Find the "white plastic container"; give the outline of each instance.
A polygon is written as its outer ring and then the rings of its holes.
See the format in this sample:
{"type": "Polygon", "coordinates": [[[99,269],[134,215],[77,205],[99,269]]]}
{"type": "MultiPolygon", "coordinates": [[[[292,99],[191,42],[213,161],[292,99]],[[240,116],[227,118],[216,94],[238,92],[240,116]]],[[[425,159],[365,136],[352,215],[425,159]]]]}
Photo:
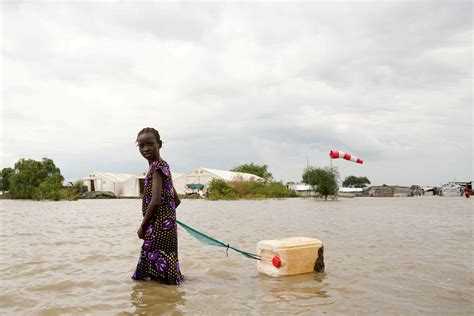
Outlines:
{"type": "Polygon", "coordinates": [[[315,271],[321,272],[324,271],[323,249],[324,249],[322,242],[318,239],[303,237],[294,237],[276,240],[264,240],[257,243],[257,254],[261,256],[261,260],[257,262],[258,271],[273,277],[286,276],[307,273],[315,271]]]}

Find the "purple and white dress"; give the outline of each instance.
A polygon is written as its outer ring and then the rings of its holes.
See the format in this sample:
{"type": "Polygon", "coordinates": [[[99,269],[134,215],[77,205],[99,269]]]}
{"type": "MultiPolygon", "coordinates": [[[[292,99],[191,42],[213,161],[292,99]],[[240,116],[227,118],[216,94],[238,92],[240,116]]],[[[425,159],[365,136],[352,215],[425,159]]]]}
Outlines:
{"type": "Polygon", "coordinates": [[[154,172],[160,172],[163,178],[163,186],[161,192],[161,200],[159,207],[147,229],[136,270],[132,277],[135,280],[152,280],[167,284],[175,285],[180,284],[183,279],[180,269],[178,258],[178,246],[176,216],[176,211],[173,186],[169,165],[163,160],[158,160],[151,164],[150,169],[145,178],[143,199],[142,206],[142,212],[144,217],[152,197],[152,178],[154,172]]]}

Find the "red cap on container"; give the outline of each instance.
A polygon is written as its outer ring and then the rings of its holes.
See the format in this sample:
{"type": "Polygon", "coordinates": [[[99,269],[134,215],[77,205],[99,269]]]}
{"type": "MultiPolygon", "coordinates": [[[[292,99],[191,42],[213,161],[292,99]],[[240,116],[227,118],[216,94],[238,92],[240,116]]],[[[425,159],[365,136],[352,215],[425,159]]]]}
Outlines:
{"type": "Polygon", "coordinates": [[[277,268],[281,267],[281,262],[282,264],[280,257],[276,256],[274,256],[272,260],[272,262],[273,266],[277,268]]]}

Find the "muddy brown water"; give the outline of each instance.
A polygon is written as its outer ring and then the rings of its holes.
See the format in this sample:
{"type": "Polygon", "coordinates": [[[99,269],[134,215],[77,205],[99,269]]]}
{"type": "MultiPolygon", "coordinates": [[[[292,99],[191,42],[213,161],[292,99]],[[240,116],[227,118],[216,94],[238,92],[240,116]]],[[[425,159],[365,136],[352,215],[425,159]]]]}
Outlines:
{"type": "Polygon", "coordinates": [[[0,271],[0,313],[49,315],[68,314],[216,314],[417,314],[460,315],[473,313],[473,225],[473,199],[449,197],[420,197],[416,198],[356,198],[327,202],[303,199],[248,201],[221,201],[185,200],[178,209],[178,219],[193,227],[243,250],[254,252],[258,240],[300,236],[320,238],[325,246],[326,272],[279,278],[272,278],[257,273],[256,262],[231,251],[226,258],[225,249],[202,245],[183,230],[179,229],[179,246],[181,266],[186,279],[182,285],[173,287],[147,282],[135,282],[130,279],[141,247],[135,233],[140,220],[140,200],[84,200],[73,202],[0,201],[1,226],[0,271]]]}

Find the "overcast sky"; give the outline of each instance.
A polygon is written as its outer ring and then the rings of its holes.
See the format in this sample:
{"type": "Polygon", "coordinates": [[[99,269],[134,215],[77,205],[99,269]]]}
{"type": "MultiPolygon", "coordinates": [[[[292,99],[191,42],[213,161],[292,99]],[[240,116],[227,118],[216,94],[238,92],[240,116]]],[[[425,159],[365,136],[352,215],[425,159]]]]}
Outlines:
{"type": "Polygon", "coordinates": [[[188,172],[198,167],[228,170],[243,163],[266,164],[276,180],[299,181],[306,165],[329,166],[329,150],[343,150],[364,159],[364,165],[333,159],[343,179],[350,175],[367,176],[373,184],[438,185],[454,180],[472,180],[473,157],[472,50],[472,2],[324,2],[312,3],[268,2],[188,3],[91,1],[71,2],[2,2],[1,167],[12,167],[19,158],[52,158],[67,180],[75,180],[94,170],[121,173],[136,173],[147,169],[147,163],[139,154],[134,141],[140,128],[150,126],[158,129],[164,142],[161,154],[175,172],[188,172]]]}

